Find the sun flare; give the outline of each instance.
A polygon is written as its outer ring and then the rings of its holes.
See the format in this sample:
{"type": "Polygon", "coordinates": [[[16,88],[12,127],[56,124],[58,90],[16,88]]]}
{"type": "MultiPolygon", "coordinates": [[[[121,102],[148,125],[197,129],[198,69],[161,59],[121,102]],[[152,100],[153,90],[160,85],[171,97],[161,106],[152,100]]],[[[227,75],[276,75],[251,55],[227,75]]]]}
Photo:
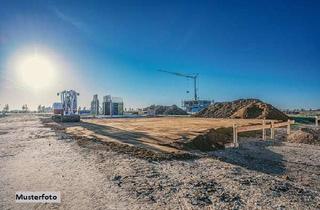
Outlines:
{"type": "Polygon", "coordinates": [[[22,59],[18,61],[17,72],[17,76],[22,84],[27,86],[27,87],[35,89],[39,89],[46,88],[52,85],[55,81],[55,69],[53,64],[50,60],[50,59],[45,56],[41,55],[29,55],[31,56],[26,56],[22,58],[22,59]]]}

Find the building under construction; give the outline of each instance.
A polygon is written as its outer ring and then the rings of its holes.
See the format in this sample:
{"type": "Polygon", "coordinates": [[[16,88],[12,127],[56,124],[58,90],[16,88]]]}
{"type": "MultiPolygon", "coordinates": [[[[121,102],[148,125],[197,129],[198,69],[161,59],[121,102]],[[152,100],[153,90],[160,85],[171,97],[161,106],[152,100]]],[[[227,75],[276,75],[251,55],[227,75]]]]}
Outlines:
{"type": "Polygon", "coordinates": [[[111,115],[109,116],[116,115],[123,115],[123,102],[122,98],[118,97],[113,97],[110,95],[108,95],[103,97],[102,110],[102,114],[105,115],[111,115]]]}
{"type": "MultiPolygon", "coordinates": [[[[214,102],[213,100],[209,100],[199,99],[198,95],[197,82],[197,81],[199,74],[185,74],[163,70],[158,70],[158,71],[167,73],[178,76],[188,78],[188,79],[192,79],[194,84],[194,99],[182,101],[182,106],[185,110],[186,112],[191,113],[196,113],[202,110],[207,107],[214,102]]],[[[190,92],[188,91],[187,91],[188,93],[190,92]]]]}
{"type": "Polygon", "coordinates": [[[215,101],[211,100],[203,100],[199,99],[197,100],[188,100],[182,101],[182,106],[185,110],[186,112],[191,113],[196,113],[202,110],[207,107],[215,101]]]}
{"type": "Polygon", "coordinates": [[[99,101],[98,96],[96,93],[93,97],[93,99],[91,103],[91,114],[94,115],[99,115],[99,101]]]}

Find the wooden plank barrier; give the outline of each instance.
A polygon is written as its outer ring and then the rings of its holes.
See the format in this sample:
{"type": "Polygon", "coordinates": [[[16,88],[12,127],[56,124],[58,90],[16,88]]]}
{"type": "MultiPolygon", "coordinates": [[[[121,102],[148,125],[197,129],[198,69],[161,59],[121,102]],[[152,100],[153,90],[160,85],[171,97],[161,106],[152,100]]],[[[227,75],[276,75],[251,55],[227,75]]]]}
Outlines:
{"type": "Polygon", "coordinates": [[[234,147],[238,147],[239,146],[238,139],[238,133],[250,131],[253,131],[262,130],[262,139],[265,140],[266,140],[266,129],[271,129],[270,132],[271,133],[270,138],[273,139],[275,138],[275,128],[286,127],[287,127],[287,135],[289,135],[291,131],[291,124],[294,124],[294,120],[289,120],[286,122],[280,122],[273,120],[267,122],[264,118],[261,125],[254,125],[242,126],[240,127],[235,124],[233,126],[233,141],[234,147]]]}
{"type": "Polygon", "coordinates": [[[266,124],[264,125],[253,125],[238,127],[238,133],[243,132],[249,131],[253,131],[265,129],[271,128],[271,123],[270,125],[266,124]]]}

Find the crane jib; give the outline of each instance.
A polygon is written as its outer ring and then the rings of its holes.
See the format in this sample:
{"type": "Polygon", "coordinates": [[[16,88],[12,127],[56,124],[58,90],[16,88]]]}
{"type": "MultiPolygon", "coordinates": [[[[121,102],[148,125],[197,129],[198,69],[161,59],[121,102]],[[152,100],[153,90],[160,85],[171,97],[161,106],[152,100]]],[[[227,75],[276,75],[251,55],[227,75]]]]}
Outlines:
{"type": "Polygon", "coordinates": [[[194,81],[194,100],[196,101],[198,100],[197,89],[197,79],[199,74],[194,74],[192,75],[179,73],[177,72],[173,72],[159,69],[158,71],[167,73],[172,74],[178,76],[189,78],[193,79],[194,81]]]}

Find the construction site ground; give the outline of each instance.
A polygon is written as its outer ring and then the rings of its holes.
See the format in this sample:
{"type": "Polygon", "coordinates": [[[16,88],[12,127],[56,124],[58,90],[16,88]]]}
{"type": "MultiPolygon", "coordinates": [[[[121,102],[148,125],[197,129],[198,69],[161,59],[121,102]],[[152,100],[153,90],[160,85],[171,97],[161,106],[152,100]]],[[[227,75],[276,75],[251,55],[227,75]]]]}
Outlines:
{"type": "Polygon", "coordinates": [[[320,209],[320,146],[303,144],[290,143],[282,141],[284,130],[277,130],[276,140],[262,140],[254,137],[240,138],[240,148],[228,148],[211,152],[183,151],[167,145],[172,142],[202,134],[206,129],[232,125],[233,123],[242,124],[254,123],[253,121],[224,119],[162,118],[118,119],[88,119],[76,124],[69,123],[61,124],[53,122],[47,117],[29,114],[17,114],[0,118],[0,209],[163,209],[320,209]],[[62,203],[58,204],[15,204],[14,194],[18,191],[60,191],[62,203]]]}
{"type": "Polygon", "coordinates": [[[88,119],[84,120],[80,123],[75,123],[63,124],[64,129],[65,127],[67,133],[79,138],[83,137],[91,139],[98,139],[103,142],[111,142],[125,144],[133,146],[141,147],[154,152],[164,152],[180,154],[184,152],[172,146],[171,144],[180,141],[185,141],[193,139],[197,136],[205,134],[210,128],[231,127],[235,124],[239,125],[245,125],[261,123],[263,121],[253,119],[249,120],[243,119],[211,119],[187,117],[154,117],[150,118],[135,118],[113,119],[88,119]]]}

